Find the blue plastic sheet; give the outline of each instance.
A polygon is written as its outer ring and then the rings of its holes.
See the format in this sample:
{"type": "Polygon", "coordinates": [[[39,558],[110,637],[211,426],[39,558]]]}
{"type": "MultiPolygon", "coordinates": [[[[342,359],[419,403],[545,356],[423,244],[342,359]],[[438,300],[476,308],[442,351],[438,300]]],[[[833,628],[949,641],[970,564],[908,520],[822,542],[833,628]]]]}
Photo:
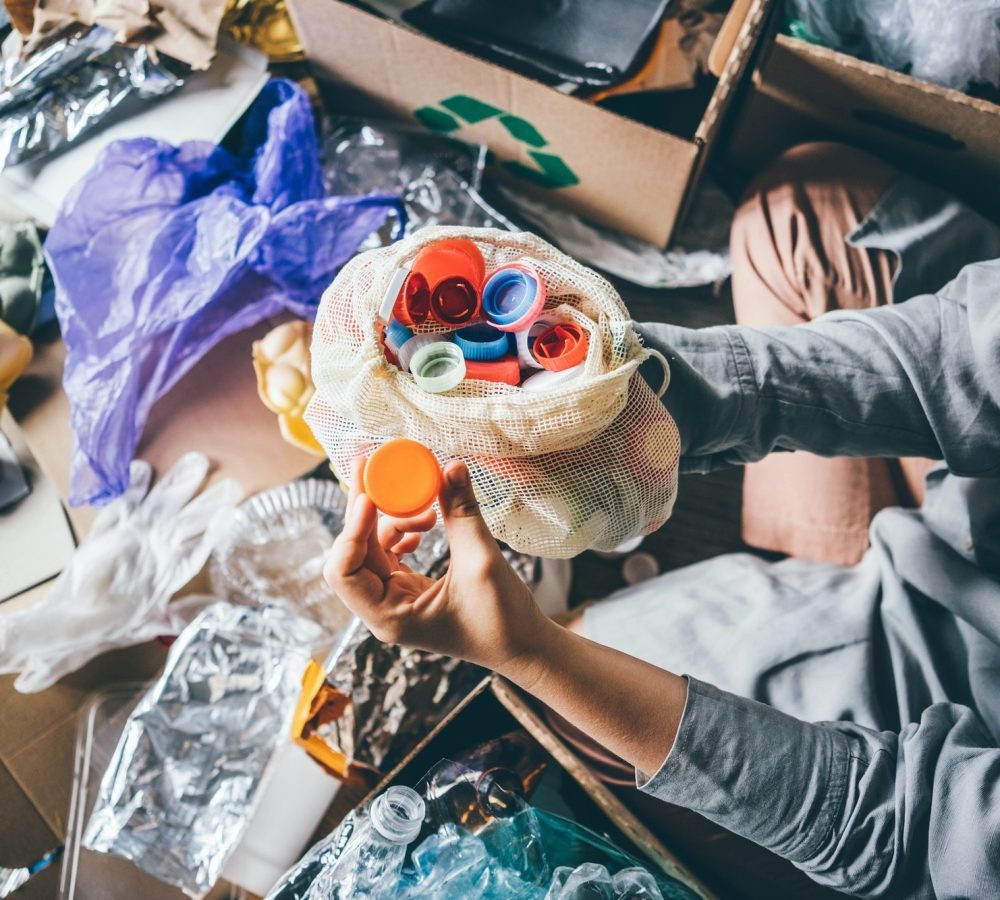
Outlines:
{"type": "Polygon", "coordinates": [[[306,94],[291,81],[270,80],[247,114],[239,150],[234,153],[208,142],[189,142],[176,147],[150,138],[113,142],[67,198],[44,246],[56,284],[56,310],[67,351],[64,379],[75,442],[72,463],[71,504],[103,503],[121,494],[128,484],[129,466],[153,403],[173,387],[218,341],[285,310],[312,320],[323,290],[369,234],[383,225],[390,210],[404,217],[400,198],[384,194],[361,197],[325,197],[314,121],[306,94]]]}

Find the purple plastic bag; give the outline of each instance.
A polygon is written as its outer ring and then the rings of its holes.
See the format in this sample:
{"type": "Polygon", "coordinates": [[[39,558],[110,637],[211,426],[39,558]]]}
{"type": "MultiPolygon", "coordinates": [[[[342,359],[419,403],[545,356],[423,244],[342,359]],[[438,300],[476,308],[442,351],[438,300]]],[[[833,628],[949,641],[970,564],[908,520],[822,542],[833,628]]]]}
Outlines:
{"type": "Polygon", "coordinates": [[[67,198],[43,248],[57,285],[56,309],[67,351],[63,385],[72,406],[71,423],[75,438],[70,504],[103,503],[121,494],[128,484],[129,466],[152,406],[220,340],[284,310],[312,320],[323,290],[368,235],[383,224],[390,209],[404,217],[400,198],[383,194],[360,197],[324,197],[318,144],[308,98],[294,82],[270,80],[248,113],[239,154],[206,142],[189,142],[177,147],[150,138],[113,142],[67,198]]]}

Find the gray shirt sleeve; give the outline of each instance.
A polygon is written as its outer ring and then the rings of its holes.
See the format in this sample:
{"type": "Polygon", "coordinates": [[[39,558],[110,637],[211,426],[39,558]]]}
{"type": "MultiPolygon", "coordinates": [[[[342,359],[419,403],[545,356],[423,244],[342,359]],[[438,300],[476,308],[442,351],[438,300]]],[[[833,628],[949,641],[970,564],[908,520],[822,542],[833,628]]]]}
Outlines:
{"type": "Polygon", "coordinates": [[[848,893],[872,897],[1000,897],[1000,753],[979,718],[968,708],[942,702],[925,709],[919,722],[907,725],[899,734],[875,732],[850,723],[805,723],[757,702],[730,694],[690,678],[687,704],[674,747],[660,769],[651,778],[637,773],[641,789],[667,802],[687,807],[787,858],[819,882],[848,893]]]}
{"type": "MultiPolygon", "coordinates": [[[[898,733],[872,731],[848,722],[808,723],[690,678],[687,705],[675,744],[660,770],[639,786],[665,801],[686,806],[788,858],[818,881],[861,896],[1000,896],[1000,752],[977,712],[959,704],[935,703],[898,733]]],[[[979,476],[1000,475],[1000,261],[969,266],[937,294],[870,311],[833,313],[809,324],[788,328],[751,329],[728,327],[693,331],[667,326],[643,326],[644,337],[671,359],[673,378],[665,399],[681,430],[685,467],[692,471],[759,459],[772,450],[806,449],[824,455],[921,455],[945,459],[953,473],[979,476]]]]}
{"type": "Polygon", "coordinates": [[[737,326],[692,330],[658,323],[638,326],[645,341],[668,356],[673,379],[663,400],[679,425],[682,441],[684,471],[700,471],[758,460],[771,451],[804,449],[820,455],[921,456],[946,460],[953,474],[976,476],[1000,475],[1000,455],[995,451],[1000,427],[1000,260],[969,265],[936,295],[921,295],[903,303],[871,310],[832,313],[800,326],[751,329],[737,326]]]}

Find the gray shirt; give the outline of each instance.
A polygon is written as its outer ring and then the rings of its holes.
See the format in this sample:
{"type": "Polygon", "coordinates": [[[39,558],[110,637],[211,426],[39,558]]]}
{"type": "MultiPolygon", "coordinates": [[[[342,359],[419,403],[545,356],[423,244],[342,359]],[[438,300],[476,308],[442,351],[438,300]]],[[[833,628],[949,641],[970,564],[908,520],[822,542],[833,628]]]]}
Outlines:
{"type": "Polygon", "coordinates": [[[699,471],[756,460],[773,451],[802,449],[823,455],[926,456],[944,461],[929,474],[921,510],[887,509],[871,525],[871,549],[860,565],[848,569],[795,559],[773,565],[743,554],[709,560],[618,599],[588,618],[588,633],[616,616],[615,604],[631,603],[662,619],[659,630],[644,626],[642,638],[606,641],[690,675],[687,704],[675,744],[657,773],[637,776],[642,790],[693,810],[789,859],[818,881],[863,896],[1000,897],[1000,480],[1000,231],[938,190],[903,177],[850,239],[857,244],[895,250],[902,262],[894,305],[871,310],[835,312],[802,326],[751,329],[737,326],[692,330],[666,325],[641,325],[645,340],[670,358],[673,378],[665,401],[681,428],[684,470],[699,471]],[[667,649],[642,648],[653,632],[670,635],[667,649]]]}

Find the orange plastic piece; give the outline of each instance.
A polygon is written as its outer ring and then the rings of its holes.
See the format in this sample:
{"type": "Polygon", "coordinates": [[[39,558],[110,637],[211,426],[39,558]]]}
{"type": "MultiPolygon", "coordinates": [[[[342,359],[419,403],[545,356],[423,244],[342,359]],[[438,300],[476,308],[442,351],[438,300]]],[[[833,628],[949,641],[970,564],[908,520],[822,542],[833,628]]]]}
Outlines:
{"type": "Polygon", "coordinates": [[[411,269],[411,277],[418,276],[425,280],[430,296],[430,312],[440,324],[456,326],[470,322],[478,313],[480,304],[479,300],[485,276],[485,262],[476,244],[468,239],[450,239],[436,242],[425,247],[414,258],[411,269]]]}
{"type": "Polygon", "coordinates": [[[369,457],[365,466],[363,479],[365,492],[379,510],[388,515],[401,518],[417,515],[430,507],[437,498],[442,482],[441,469],[435,456],[429,449],[417,442],[405,439],[395,439],[384,444],[369,457]]]}
{"type": "Polygon", "coordinates": [[[588,337],[580,326],[572,322],[554,324],[539,335],[532,346],[531,351],[538,362],[543,368],[553,371],[561,371],[580,364],[585,359],[588,348],[588,337]]]}
{"type": "Polygon", "coordinates": [[[466,361],[466,379],[483,380],[507,384],[513,386],[520,385],[520,365],[517,357],[509,356],[493,361],[466,361]]]}

